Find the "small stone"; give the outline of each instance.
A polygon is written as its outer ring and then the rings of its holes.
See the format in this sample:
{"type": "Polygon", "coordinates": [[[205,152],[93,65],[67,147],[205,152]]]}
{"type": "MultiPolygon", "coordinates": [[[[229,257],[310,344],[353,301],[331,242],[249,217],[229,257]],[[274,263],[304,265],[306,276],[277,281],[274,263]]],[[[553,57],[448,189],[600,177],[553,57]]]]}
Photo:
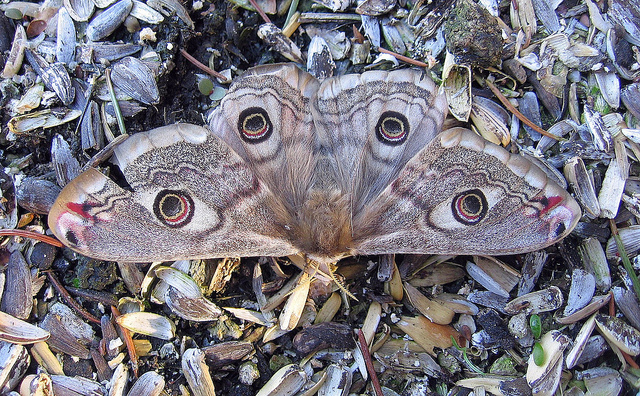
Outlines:
{"type": "Polygon", "coordinates": [[[503,62],[503,70],[508,74],[514,78],[521,84],[525,83],[527,79],[527,75],[525,70],[521,63],[514,59],[508,59],[503,62]]]}
{"type": "Polygon", "coordinates": [[[54,183],[47,180],[32,178],[25,178],[16,189],[16,197],[18,205],[31,212],[39,214],[47,214],[55,201],[61,190],[59,186],[54,183]]]}
{"type": "Polygon", "coordinates": [[[29,260],[30,264],[42,270],[46,270],[50,268],[55,258],[57,248],[53,246],[46,243],[41,242],[37,242],[33,247],[29,253],[29,260]]]}
{"type": "Polygon", "coordinates": [[[148,41],[151,42],[156,42],[157,40],[156,34],[151,28],[147,27],[146,27],[141,30],[140,31],[139,36],[140,34],[140,42],[148,41]]]}
{"type": "Polygon", "coordinates": [[[273,355],[269,361],[269,367],[271,371],[275,372],[279,370],[279,369],[292,363],[291,359],[288,357],[284,355],[273,355]]]}
{"type": "Polygon", "coordinates": [[[243,384],[247,385],[251,385],[260,377],[260,373],[257,366],[254,362],[248,361],[241,364],[238,370],[239,377],[239,381],[243,384]]]}
{"type": "Polygon", "coordinates": [[[300,353],[305,355],[318,348],[322,349],[329,348],[340,350],[355,349],[355,341],[353,337],[353,333],[350,326],[344,324],[332,322],[325,322],[309,326],[302,330],[294,337],[293,344],[295,349],[300,353]]]}
{"type": "Polygon", "coordinates": [[[503,355],[497,359],[491,366],[489,370],[490,374],[506,376],[517,376],[518,372],[516,369],[514,361],[507,355],[503,355]]]}
{"type": "Polygon", "coordinates": [[[167,359],[171,360],[176,361],[178,360],[180,356],[175,347],[172,343],[166,343],[160,348],[159,352],[159,356],[163,359],[167,359]]]}
{"type": "Polygon", "coordinates": [[[502,32],[496,20],[486,9],[470,0],[462,0],[457,3],[445,25],[445,37],[447,50],[455,56],[457,63],[484,68],[497,65],[502,57],[503,43],[502,32]]]}

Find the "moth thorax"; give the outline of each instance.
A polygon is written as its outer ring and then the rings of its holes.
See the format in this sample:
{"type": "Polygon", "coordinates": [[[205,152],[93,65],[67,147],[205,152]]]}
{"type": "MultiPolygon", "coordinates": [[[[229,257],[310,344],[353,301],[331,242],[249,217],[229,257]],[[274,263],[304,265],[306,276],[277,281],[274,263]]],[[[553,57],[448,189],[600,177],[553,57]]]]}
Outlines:
{"type": "Polygon", "coordinates": [[[305,202],[298,214],[297,219],[298,226],[293,238],[297,243],[298,247],[304,252],[320,261],[334,261],[349,254],[349,248],[352,244],[352,237],[350,217],[350,204],[348,198],[337,190],[327,191],[315,190],[310,192],[309,197],[305,202]]]}

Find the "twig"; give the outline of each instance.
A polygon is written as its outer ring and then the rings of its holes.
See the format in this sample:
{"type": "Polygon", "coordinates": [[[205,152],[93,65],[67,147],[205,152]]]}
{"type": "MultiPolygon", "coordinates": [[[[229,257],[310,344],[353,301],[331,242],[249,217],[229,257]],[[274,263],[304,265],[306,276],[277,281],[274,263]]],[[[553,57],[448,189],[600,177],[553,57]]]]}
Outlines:
{"type": "Polygon", "coordinates": [[[138,358],[135,350],[135,346],[129,330],[121,325],[120,324],[117,319],[121,314],[116,306],[111,306],[111,310],[113,315],[116,320],[115,321],[119,328],[124,339],[132,366],[133,371],[136,378],[138,377],[138,358]]]}
{"type": "Polygon", "coordinates": [[[633,359],[629,354],[623,351],[620,351],[622,354],[627,363],[633,368],[636,369],[640,369],[640,367],[633,359]]]}
{"type": "Polygon", "coordinates": [[[428,64],[402,55],[388,50],[381,47],[379,47],[378,50],[379,52],[391,55],[395,57],[397,59],[408,63],[416,66],[428,68],[429,66],[428,64]]]}
{"type": "Polygon", "coordinates": [[[112,83],[110,75],[110,68],[105,70],[106,81],[110,96],[113,107],[118,124],[121,135],[127,135],[126,128],[124,123],[124,119],[121,112],[112,83]]]}
{"type": "Polygon", "coordinates": [[[297,10],[299,4],[299,0],[292,0],[288,12],[285,22],[283,26],[288,26],[297,10]]]}
{"type": "Polygon", "coordinates": [[[612,292],[611,291],[608,293],[610,297],[608,307],[609,312],[609,316],[615,317],[615,300],[612,292]]]}
{"type": "Polygon", "coordinates": [[[82,308],[73,298],[66,290],[56,277],[51,271],[44,271],[47,275],[49,280],[67,303],[79,313],[83,317],[88,320],[97,324],[101,323],[100,319],[97,318],[82,308]]]}
{"type": "Polygon", "coordinates": [[[376,396],[384,396],[378,379],[374,369],[373,364],[366,340],[364,334],[361,329],[358,329],[358,339],[360,348],[364,358],[366,367],[369,374],[371,378],[372,383],[376,396]]]}
{"type": "Polygon", "coordinates": [[[293,34],[300,26],[301,25],[299,21],[300,16],[301,14],[297,11],[292,14],[292,15],[290,19],[289,18],[284,26],[283,24],[282,33],[282,34],[288,38],[290,38],[293,34]]]}
{"type": "Polygon", "coordinates": [[[41,234],[32,231],[16,229],[2,229],[0,232],[0,236],[18,236],[37,240],[51,245],[57,247],[65,247],[61,242],[54,238],[41,234]]]}
{"type": "Polygon", "coordinates": [[[610,218],[610,226],[614,239],[616,242],[617,248],[625,269],[630,277],[636,297],[636,298],[640,299],[640,281],[637,276],[629,259],[625,249],[622,241],[619,235],[617,227],[614,220],[610,218]]]}
{"type": "MultiPolygon", "coordinates": [[[[632,356],[631,356],[627,353],[619,349],[620,352],[625,360],[631,367],[636,369],[640,369],[640,366],[634,361],[632,356]]],[[[613,296],[613,292],[611,291],[610,290],[609,294],[611,298],[610,298],[608,306],[609,312],[609,316],[614,317],[615,317],[615,300],[613,296]]]]}
{"type": "Polygon", "coordinates": [[[180,52],[187,60],[200,69],[210,75],[223,81],[223,83],[228,81],[226,77],[220,73],[210,68],[199,61],[182,48],[180,48],[180,52]]]}
{"type": "Polygon", "coordinates": [[[114,148],[116,147],[130,136],[127,134],[116,136],[113,140],[112,140],[89,160],[82,168],[81,171],[83,172],[91,168],[96,167],[109,157],[113,152],[114,148]]]}
{"type": "Polygon", "coordinates": [[[555,140],[559,140],[559,137],[552,134],[541,128],[537,125],[531,121],[514,107],[508,100],[499,90],[495,85],[488,80],[485,80],[486,84],[505,107],[510,111],[519,119],[525,124],[533,129],[543,135],[551,138],[555,140]]]}
{"type": "Polygon", "coordinates": [[[263,19],[265,23],[271,23],[271,21],[270,19],[257,3],[255,0],[249,0],[252,5],[263,19]]]}
{"type": "Polygon", "coordinates": [[[77,288],[73,287],[66,287],[67,291],[79,297],[92,301],[101,303],[107,306],[113,305],[117,304],[117,298],[113,295],[109,293],[86,289],[77,288]]]}
{"type": "Polygon", "coordinates": [[[462,353],[463,357],[463,359],[471,370],[479,374],[484,374],[484,372],[476,365],[472,362],[471,361],[467,353],[468,349],[469,348],[460,346],[453,336],[451,336],[451,340],[454,348],[455,348],[462,353]]]}
{"type": "Polygon", "coordinates": [[[95,74],[93,74],[89,83],[89,85],[84,94],[86,100],[80,118],[78,119],[75,131],[75,134],[78,134],[80,128],[87,111],[91,102],[91,97],[93,93],[93,90],[95,86],[96,80],[97,79],[95,74]]]}

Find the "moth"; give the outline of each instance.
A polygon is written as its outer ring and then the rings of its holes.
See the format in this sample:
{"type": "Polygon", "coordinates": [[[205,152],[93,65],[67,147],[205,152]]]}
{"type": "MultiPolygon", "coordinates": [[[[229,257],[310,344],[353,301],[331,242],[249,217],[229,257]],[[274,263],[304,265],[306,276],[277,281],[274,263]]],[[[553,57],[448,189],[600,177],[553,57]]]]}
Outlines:
{"type": "Polygon", "coordinates": [[[118,184],[94,168],[83,173],[64,188],[49,214],[49,224],[55,235],[69,247],[86,256],[113,261],[142,262],[239,256],[303,256],[321,272],[331,272],[329,266],[346,256],[403,253],[504,255],[538,250],[559,241],[574,228],[582,212],[574,199],[530,161],[482,139],[470,130],[457,128],[441,131],[447,111],[446,100],[432,81],[419,70],[374,71],[319,80],[292,65],[271,65],[255,67],[236,80],[205,127],[181,123],[135,134],[115,149],[113,160],[126,178],[126,185],[118,184]]]}

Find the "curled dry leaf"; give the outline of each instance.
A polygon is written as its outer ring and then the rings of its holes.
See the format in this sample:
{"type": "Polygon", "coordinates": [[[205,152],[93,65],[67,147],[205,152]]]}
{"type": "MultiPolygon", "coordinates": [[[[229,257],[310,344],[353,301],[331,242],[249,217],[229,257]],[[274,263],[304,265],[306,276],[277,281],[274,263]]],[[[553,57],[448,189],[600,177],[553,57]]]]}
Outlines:
{"type": "Polygon", "coordinates": [[[128,394],[132,396],[137,395],[158,395],[164,390],[165,384],[165,380],[162,376],[157,373],[153,371],[148,371],[141,375],[138,379],[133,385],[130,390],[128,394]]]}
{"type": "Polygon", "coordinates": [[[572,368],[576,365],[578,360],[582,354],[592,332],[595,327],[595,315],[592,315],[583,325],[574,340],[573,345],[566,355],[566,365],[568,369],[572,368]]]}
{"type": "Polygon", "coordinates": [[[201,348],[211,369],[219,368],[241,360],[254,351],[253,343],[246,341],[229,341],[215,344],[201,348]]]}
{"type": "Polygon", "coordinates": [[[30,344],[47,340],[50,336],[49,332],[45,330],[0,311],[0,340],[20,345],[30,344]]]}
{"type": "Polygon", "coordinates": [[[409,336],[427,352],[435,357],[434,347],[445,349],[453,345],[451,340],[451,336],[458,342],[460,335],[452,326],[435,324],[428,319],[422,316],[410,317],[404,315],[396,325],[409,336]]]}
{"type": "Polygon", "coordinates": [[[193,395],[196,396],[215,396],[215,388],[210,373],[209,368],[205,361],[205,355],[200,349],[194,348],[190,348],[185,351],[182,357],[182,369],[193,395]]]}
{"type": "Polygon", "coordinates": [[[546,289],[534,292],[518,297],[510,301],[504,308],[505,312],[513,315],[523,311],[532,314],[551,311],[559,308],[563,304],[564,300],[562,293],[556,286],[552,286],[546,289]]]}
{"type": "Polygon", "coordinates": [[[416,310],[433,322],[437,324],[441,324],[445,325],[451,323],[452,320],[455,313],[444,305],[438,302],[431,300],[410,284],[406,282],[404,284],[404,289],[406,292],[406,297],[416,310]]]}
{"type": "Polygon", "coordinates": [[[24,346],[16,344],[0,341],[0,388],[5,392],[16,387],[21,378],[26,372],[31,362],[31,359],[28,351],[24,346]]]}
{"type": "Polygon", "coordinates": [[[134,312],[121,315],[116,320],[118,324],[133,332],[142,334],[166,340],[169,340],[175,337],[175,325],[172,321],[165,317],[151,312],[134,312]]]}
{"type": "Polygon", "coordinates": [[[296,364],[291,364],[285,366],[278,370],[260,390],[255,396],[290,396],[296,394],[304,385],[307,381],[308,377],[306,371],[296,364]]]}
{"type": "Polygon", "coordinates": [[[172,268],[162,267],[155,270],[157,276],[169,285],[164,294],[164,301],[175,313],[184,319],[195,321],[212,321],[216,319],[221,315],[222,311],[218,306],[204,297],[201,292],[200,288],[192,278],[183,272],[172,268]]]}
{"type": "Polygon", "coordinates": [[[595,320],[596,323],[600,331],[607,340],[631,356],[636,356],[640,354],[640,331],[639,331],[618,318],[602,314],[597,314],[595,320]]]}
{"type": "Polygon", "coordinates": [[[333,322],[325,322],[309,326],[297,333],[293,340],[294,348],[300,353],[305,355],[317,349],[332,348],[338,350],[347,350],[355,348],[355,341],[351,327],[345,324],[333,322]]]}
{"type": "Polygon", "coordinates": [[[569,343],[569,339],[559,331],[553,330],[541,336],[540,343],[544,352],[544,361],[539,365],[534,362],[533,353],[529,358],[526,376],[527,381],[534,392],[544,392],[545,395],[553,395],[560,381],[558,367],[562,368],[562,363],[563,351],[569,343]]]}

